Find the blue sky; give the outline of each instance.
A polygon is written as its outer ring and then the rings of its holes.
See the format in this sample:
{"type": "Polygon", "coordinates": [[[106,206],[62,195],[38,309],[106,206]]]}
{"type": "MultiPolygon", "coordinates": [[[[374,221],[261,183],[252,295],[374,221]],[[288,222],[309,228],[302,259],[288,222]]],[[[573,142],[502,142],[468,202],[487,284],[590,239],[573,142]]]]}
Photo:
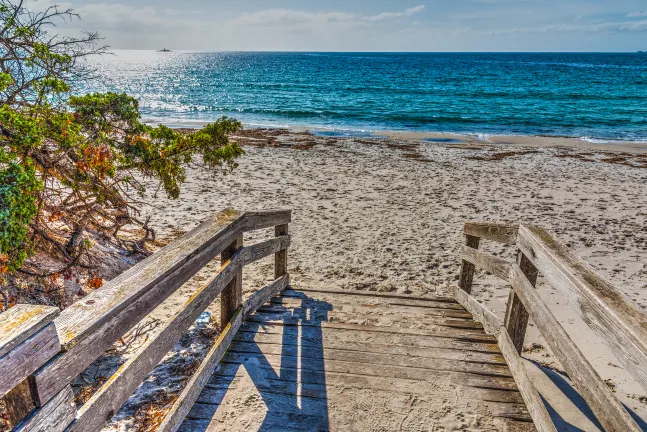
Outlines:
{"type": "MultiPolygon", "coordinates": [[[[82,20],[58,28],[65,33],[81,30],[98,30],[106,39],[106,43],[115,49],[156,49],[165,47],[176,50],[281,50],[316,51],[628,51],[647,50],[647,0],[637,0],[406,0],[128,0],[123,2],[100,0],[69,0],[58,4],[76,9],[82,15],[82,20]]],[[[40,7],[53,0],[39,0],[40,7]]]]}

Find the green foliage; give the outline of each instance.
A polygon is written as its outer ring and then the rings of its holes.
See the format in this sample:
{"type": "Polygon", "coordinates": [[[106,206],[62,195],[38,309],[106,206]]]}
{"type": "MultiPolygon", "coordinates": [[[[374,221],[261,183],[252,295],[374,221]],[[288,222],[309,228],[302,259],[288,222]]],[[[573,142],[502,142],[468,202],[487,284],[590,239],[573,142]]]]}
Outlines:
{"type": "Polygon", "coordinates": [[[0,274],[17,270],[30,253],[30,244],[28,240],[29,225],[37,213],[37,195],[42,189],[42,183],[36,176],[36,171],[31,163],[19,163],[9,158],[7,154],[0,150],[0,165],[3,167],[0,172],[0,274]]]}
{"type": "MultiPolygon", "coordinates": [[[[131,193],[143,193],[144,187],[138,179],[145,177],[157,180],[168,196],[174,198],[179,196],[188,165],[198,165],[213,172],[235,168],[235,159],[245,153],[237,143],[229,141],[227,136],[243,128],[237,120],[224,117],[193,133],[183,134],[164,126],[154,127],[141,123],[138,101],[131,96],[116,93],[73,95],[76,83],[92,78],[93,71],[83,66],[85,56],[103,53],[104,47],[96,48],[98,34],[90,33],[78,40],[49,35],[45,28],[57,19],[75,17],[73,10],[60,11],[55,5],[40,13],[34,13],[8,0],[0,0],[0,225],[3,233],[0,242],[0,265],[7,272],[20,267],[32,249],[29,238],[42,239],[49,245],[91,226],[115,234],[121,226],[137,221],[138,207],[131,193]]],[[[68,261],[76,261],[66,244],[57,247],[68,261]]]]}

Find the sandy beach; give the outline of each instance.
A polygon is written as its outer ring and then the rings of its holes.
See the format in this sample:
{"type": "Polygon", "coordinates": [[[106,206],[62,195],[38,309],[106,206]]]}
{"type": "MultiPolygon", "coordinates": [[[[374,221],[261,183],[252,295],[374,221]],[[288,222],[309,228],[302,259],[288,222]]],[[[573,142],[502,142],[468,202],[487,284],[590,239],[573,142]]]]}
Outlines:
{"type": "MultiPolygon", "coordinates": [[[[642,145],[639,152],[628,152],[629,148],[559,139],[551,146],[548,138],[530,138],[503,144],[489,144],[473,140],[459,144],[425,142],[415,135],[402,138],[341,138],[313,136],[303,131],[269,130],[248,130],[235,137],[247,152],[234,172],[224,176],[195,171],[188,173],[188,180],[178,201],[156,198],[145,208],[160,236],[177,235],[194,227],[208,215],[227,209],[240,210],[283,208],[293,209],[293,222],[290,227],[293,241],[288,264],[293,286],[410,293],[421,295],[444,292],[457,278],[463,223],[470,220],[538,224],[555,232],[574,251],[641,306],[647,308],[647,162],[642,145]]],[[[647,419],[646,397],[604,346],[594,342],[591,332],[560,301],[554,290],[540,281],[537,287],[562,323],[624,403],[643,419],[647,419]]],[[[502,317],[509,288],[492,277],[481,273],[475,277],[475,296],[502,317]]],[[[561,367],[532,326],[526,339],[526,357],[560,372],[561,367]]],[[[262,286],[271,274],[271,262],[262,262],[245,273],[244,288],[247,294],[262,286]]],[[[512,260],[515,250],[485,242],[483,249],[512,260]]],[[[596,430],[594,423],[573,408],[571,421],[582,425],[584,430],[596,430]]],[[[538,372],[538,386],[555,390],[555,382],[538,372]]],[[[554,402],[568,408],[573,402],[556,393],[554,402]]]]}

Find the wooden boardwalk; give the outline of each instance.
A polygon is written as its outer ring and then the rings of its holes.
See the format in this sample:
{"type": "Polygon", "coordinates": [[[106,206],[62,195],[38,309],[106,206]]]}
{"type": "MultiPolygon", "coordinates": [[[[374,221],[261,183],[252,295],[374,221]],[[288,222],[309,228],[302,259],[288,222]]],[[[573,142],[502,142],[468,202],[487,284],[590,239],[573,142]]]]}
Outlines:
{"type": "Polygon", "coordinates": [[[455,300],[448,298],[423,299],[404,295],[331,291],[295,291],[289,288],[260,308],[242,324],[227,352],[181,426],[180,431],[245,430],[463,430],[535,430],[522,398],[494,337],[485,333],[482,326],[455,300]]]}
{"type": "Polygon", "coordinates": [[[220,296],[222,331],[155,428],[159,432],[226,430],[231,431],[265,430],[418,431],[525,431],[556,432],[566,422],[548,393],[539,395],[521,356],[528,324],[531,320],[604,430],[641,432],[634,413],[615,396],[534,287],[539,274],[565,299],[573,311],[610,349],[616,361],[646,390],[647,384],[647,312],[569,251],[553,234],[538,226],[466,222],[458,285],[449,287],[451,298],[417,298],[408,295],[290,288],[288,261],[290,210],[247,212],[225,226],[215,214],[193,230],[61,312],[55,307],[20,305],[0,314],[0,395],[8,427],[15,431],[81,432],[100,431],[213,301],[220,296]],[[142,345],[78,408],[72,387],[75,378],[209,262],[219,257],[222,264],[178,311],[159,324],[162,328],[142,345]],[[471,295],[476,268],[493,274],[511,286],[503,321],[471,295]],[[274,280],[243,301],[242,283],[244,266],[274,255],[274,280]],[[480,240],[503,243],[517,249],[517,262],[510,262],[479,249],[480,240]],[[243,233],[274,227],[274,237],[257,243],[243,244],[243,233]]]}

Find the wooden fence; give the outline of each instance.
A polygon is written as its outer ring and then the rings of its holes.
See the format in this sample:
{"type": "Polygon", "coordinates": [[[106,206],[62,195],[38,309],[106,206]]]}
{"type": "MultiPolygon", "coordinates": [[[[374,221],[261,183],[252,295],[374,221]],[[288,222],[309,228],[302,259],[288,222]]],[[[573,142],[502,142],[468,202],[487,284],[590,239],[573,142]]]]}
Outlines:
{"type": "Polygon", "coordinates": [[[0,315],[0,393],[4,398],[11,425],[16,431],[92,431],[101,429],[112,417],[199,316],[217,297],[221,295],[221,334],[173,405],[158,431],[176,431],[245,318],[288,285],[287,249],[291,243],[287,225],[291,220],[291,211],[247,212],[223,228],[214,217],[61,312],[55,307],[19,305],[0,315]],[[118,340],[208,263],[219,255],[223,266],[183,306],[171,319],[109,378],[88,401],[77,410],[70,383],[118,340]],[[242,270],[244,266],[273,254],[275,258],[275,280],[242,303],[242,270]],[[275,238],[243,247],[243,233],[275,226],[275,238]]]}
{"type": "Polygon", "coordinates": [[[551,233],[540,227],[535,226],[482,223],[466,223],[464,229],[466,243],[462,248],[462,262],[458,286],[454,287],[454,295],[460,303],[482,322],[487,331],[498,337],[499,344],[535,423],[538,431],[556,431],[555,427],[540,397],[527,376],[520,356],[529,318],[534,323],[569,376],[577,390],[607,431],[641,431],[639,427],[581,352],[534,288],[539,272],[551,284],[585,322],[610,348],[620,363],[643,388],[647,389],[647,312],[598,275],[591,267],[571,253],[568,248],[551,233]],[[511,287],[504,323],[470,295],[475,267],[482,268],[509,283],[511,287]],[[480,239],[515,245],[517,249],[517,263],[511,263],[478,250],[480,239]]]}

